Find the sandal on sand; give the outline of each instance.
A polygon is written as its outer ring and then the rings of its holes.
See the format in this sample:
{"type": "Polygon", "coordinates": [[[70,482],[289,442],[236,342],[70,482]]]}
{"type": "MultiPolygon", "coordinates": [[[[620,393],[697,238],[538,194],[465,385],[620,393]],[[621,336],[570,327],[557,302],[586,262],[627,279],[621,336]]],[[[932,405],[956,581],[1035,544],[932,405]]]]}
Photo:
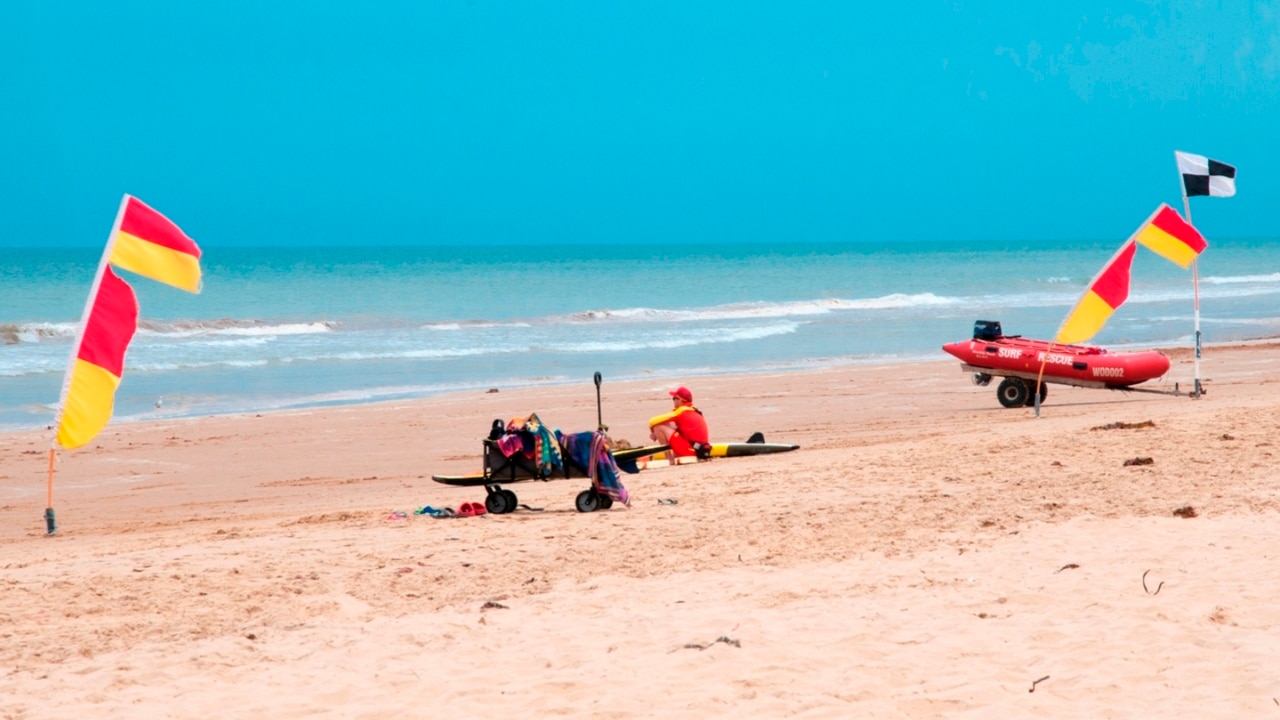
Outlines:
{"type": "Polygon", "coordinates": [[[438,519],[443,518],[452,518],[457,516],[453,509],[446,507],[438,509],[428,507],[430,516],[438,519]]]}
{"type": "Polygon", "coordinates": [[[484,504],[467,502],[461,505],[457,513],[457,517],[471,517],[484,515],[487,511],[484,504]]]}

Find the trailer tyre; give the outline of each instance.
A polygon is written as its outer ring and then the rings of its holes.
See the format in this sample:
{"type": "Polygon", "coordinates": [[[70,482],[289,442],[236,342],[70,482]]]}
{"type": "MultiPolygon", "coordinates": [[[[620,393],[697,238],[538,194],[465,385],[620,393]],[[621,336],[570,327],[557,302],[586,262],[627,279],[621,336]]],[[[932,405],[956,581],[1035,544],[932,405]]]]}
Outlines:
{"type": "Polygon", "coordinates": [[[599,496],[595,493],[594,489],[589,489],[581,492],[576,496],[575,502],[575,506],[578,511],[584,513],[594,512],[600,507],[599,496]]]}
{"type": "MultiPolygon", "coordinates": [[[[1040,384],[1039,399],[1040,404],[1043,405],[1048,393],[1047,383],[1041,382],[1040,384]]],[[[1033,383],[1026,383],[1028,387],[1026,406],[1033,406],[1036,404],[1035,393],[1030,391],[1030,386],[1035,384],[1033,383]]]]}
{"type": "Polygon", "coordinates": [[[1006,377],[999,385],[997,389],[997,396],[1000,404],[1006,408],[1016,408],[1025,406],[1031,396],[1028,386],[1022,379],[1014,377],[1006,377]]]}
{"type": "Polygon", "coordinates": [[[505,504],[503,514],[510,513],[514,511],[518,506],[518,499],[515,493],[511,490],[503,489],[502,494],[505,499],[505,504]]]}
{"type": "Polygon", "coordinates": [[[485,506],[488,513],[496,515],[504,514],[511,511],[515,507],[516,503],[509,500],[507,493],[511,491],[503,490],[489,493],[486,497],[485,506]]]}

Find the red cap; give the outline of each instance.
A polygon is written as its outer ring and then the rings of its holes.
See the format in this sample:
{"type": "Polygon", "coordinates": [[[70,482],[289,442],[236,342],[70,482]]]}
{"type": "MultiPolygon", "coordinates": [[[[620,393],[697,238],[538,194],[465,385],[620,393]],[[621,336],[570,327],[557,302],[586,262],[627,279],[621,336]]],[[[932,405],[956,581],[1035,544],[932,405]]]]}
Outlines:
{"type": "Polygon", "coordinates": [[[691,391],[687,387],[681,386],[676,389],[668,392],[670,396],[679,398],[683,401],[691,404],[693,400],[691,391]]]}

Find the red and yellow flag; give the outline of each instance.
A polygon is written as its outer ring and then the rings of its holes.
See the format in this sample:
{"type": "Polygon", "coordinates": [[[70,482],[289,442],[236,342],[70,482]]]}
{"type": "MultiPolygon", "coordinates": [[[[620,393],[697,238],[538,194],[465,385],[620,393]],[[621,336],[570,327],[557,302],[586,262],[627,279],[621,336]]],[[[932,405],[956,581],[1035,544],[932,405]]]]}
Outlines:
{"type": "Polygon", "coordinates": [[[115,266],[194,293],[199,292],[201,279],[200,249],[180,228],[164,216],[133,196],[126,195],[117,230],[111,240],[111,251],[108,261],[115,266]]]}
{"type": "Polygon", "coordinates": [[[1105,324],[1114,311],[1128,299],[1132,262],[1136,252],[1136,243],[1131,239],[1125,243],[1095,278],[1062,324],[1055,339],[1056,344],[1074,344],[1084,342],[1093,337],[1105,324]]]}
{"type": "Polygon", "coordinates": [[[125,354],[137,328],[139,309],[133,289],[112,270],[113,266],[192,292],[199,292],[201,280],[200,248],[172,222],[136,198],[125,194],[114,225],[96,288],[88,301],[77,343],[65,377],[56,429],[56,444],[65,449],[80,447],[95,437],[108,422],[112,414],[115,393],[123,374],[125,354]]]}
{"type": "Polygon", "coordinates": [[[1186,269],[1207,246],[1207,241],[1196,229],[1167,204],[1162,204],[1138,231],[1135,235],[1137,241],[1158,254],[1186,269]]]}
{"type": "Polygon", "coordinates": [[[122,376],[126,351],[136,330],[139,308],[133,289],[107,266],[104,271],[81,335],[80,342],[64,384],[62,407],[57,426],[56,442],[64,449],[76,448],[90,441],[108,422],[112,413],[115,392],[122,376]]]}

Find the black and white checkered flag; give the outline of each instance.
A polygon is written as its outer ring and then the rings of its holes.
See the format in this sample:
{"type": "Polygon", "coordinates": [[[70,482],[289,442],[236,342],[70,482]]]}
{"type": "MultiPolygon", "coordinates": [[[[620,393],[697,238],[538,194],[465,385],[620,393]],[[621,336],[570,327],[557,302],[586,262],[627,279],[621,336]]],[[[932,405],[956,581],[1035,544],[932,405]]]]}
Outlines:
{"type": "Polygon", "coordinates": [[[1186,197],[1199,196],[1229,197],[1235,194],[1236,167],[1197,155],[1175,151],[1176,161],[1184,183],[1184,193],[1186,197]]]}

